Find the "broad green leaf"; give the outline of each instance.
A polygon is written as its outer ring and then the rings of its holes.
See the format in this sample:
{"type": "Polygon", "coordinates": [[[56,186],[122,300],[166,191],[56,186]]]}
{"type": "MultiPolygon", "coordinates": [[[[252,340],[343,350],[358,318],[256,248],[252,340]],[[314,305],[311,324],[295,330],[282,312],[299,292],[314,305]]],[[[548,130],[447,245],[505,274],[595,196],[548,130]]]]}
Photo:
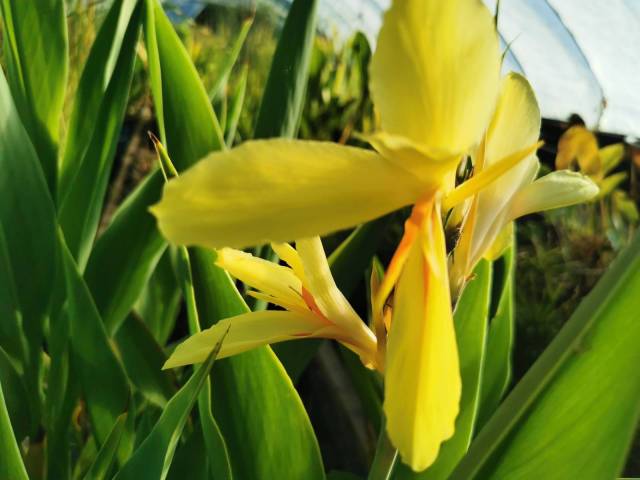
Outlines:
{"type": "MultiPolygon", "coordinates": [[[[2,301],[10,302],[2,306],[3,311],[9,311],[10,315],[2,320],[9,322],[21,319],[21,328],[28,343],[25,362],[26,385],[34,426],[38,423],[41,394],[39,381],[42,364],[43,323],[48,310],[51,293],[51,281],[55,275],[56,243],[53,205],[37,155],[23,126],[11,96],[4,74],[0,73],[0,228],[2,264],[2,274],[8,282],[2,286],[8,290],[0,296],[2,301]]],[[[8,327],[7,333],[12,334],[13,327],[8,327]]],[[[14,348],[9,348],[8,353],[14,354],[14,348]]],[[[19,343],[19,336],[14,339],[19,343]]]]}
{"type": "Polygon", "coordinates": [[[0,478],[4,478],[14,480],[29,480],[14,434],[5,402],[2,385],[0,383],[0,478]]]}
{"type": "Polygon", "coordinates": [[[219,343],[208,359],[203,363],[184,386],[173,396],[164,409],[159,419],[150,433],[114,478],[118,480],[145,480],[161,480],[165,478],[169,469],[175,450],[190,412],[204,383],[207,378],[221,344],[219,343]]]}
{"type": "Polygon", "coordinates": [[[173,249],[169,248],[163,254],[151,276],[145,285],[139,298],[136,303],[135,309],[159,345],[165,345],[175,326],[181,303],[181,294],[177,282],[172,264],[172,253],[173,249]]]}
{"type": "Polygon", "coordinates": [[[13,429],[17,440],[21,441],[29,433],[31,425],[30,420],[29,403],[26,390],[20,375],[4,350],[0,346],[0,384],[4,385],[5,389],[5,401],[13,429]]]}
{"type": "MultiPolygon", "coordinates": [[[[221,480],[232,480],[232,470],[226,442],[213,415],[211,407],[211,381],[207,378],[198,397],[198,405],[201,430],[212,476],[221,480]]],[[[188,251],[184,246],[178,248],[179,275],[189,323],[189,333],[193,335],[201,331],[201,324],[199,319],[195,296],[191,266],[188,251]]]]}
{"type": "Polygon", "coordinates": [[[167,480],[184,480],[185,472],[188,472],[189,480],[218,480],[218,476],[211,474],[210,465],[207,457],[207,453],[202,432],[200,428],[196,426],[193,431],[184,442],[180,444],[177,448],[167,476],[167,480]]]}
{"type": "Polygon", "coordinates": [[[69,333],[74,373],[78,375],[87,407],[93,430],[99,445],[103,445],[120,415],[127,410],[130,400],[130,391],[127,377],[109,342],[106,331],[88,288],[79,273],[72,257],[60,234],[60,243],[63,260],[68,299],[69,333]]]}
{"type": "Polygon", "coordinates": [[[58,0],[41,0],[35,1],[13,0],[2,0],[0,4],[3,20],[3,43],[9,84],[23,123],[40,160],[51,194],[55,199],[57,178],[57,160],[60,119],[64,102],[68,65],[68,47],[65,3],[58,0]]]}
{"type": "Polygon", "coordinates": [[[636,374],[640,361],[640,324],[637,320],[640,303],[640,236],[636,235],[630,246],[621,253],[592,291],[583,301],[549,346],[501,405],[474,441],[468,453],[453,474],[452,479],[496,478],[523,479],[555,479],[578,478],[585,480],[615,478],[620,474],[640,415],[640,377],[636,374]]]}
{"type": "Polygon", "coordinates": [[[114,333],[132,308],[147,282],[166,247],[166,243],[157,230],[155,218],[147,211],[149,206],[159,200],[163,181],[160,171],[156,171],[144,180],[119,208],[110,224],[95,244],[90,256],[85,273],[85,279],[92,293],[94,300],[110,336],[114,333]]]}
{"type": "Polygon", "coordinates": [[[210,152],[224,147],[223,134],[209,101],[208,97],[188,54],[157,0],[146,0],[145,19],[145,40],[149,57],[150,78],[155,108],[160,130],[161,139],[177,169],[181,171],[210,152]]]}
{"type": "Polygon", "coordinates": [[[309,64],[316,30],[316,20],[317,0],[295,0],[291,5],[276,48],[264,92],[254,131],[254,138],[260,138],[283,137],[292,138],[296,136],[299,125],[304,104],[304,97],[306,90],[309,64]]]}
{"type": "Polygon", "coordinates": [[[120,415],[117,420],[90,468],[84,478],[86,480],[101,480],[106,479],[109,471],[115,459],[117,450],[124,432],[127,418],[127,413],[120,415]]]}
{"type": "MultiPolygon", "coordinates": [[[[213,412],[228,446],[235,478],[267,479],[276,478],[320,478],[324,476],[317,442],[303,406],[285,371],[269,348],[265,347],[216,363],[213,412]]],[[[152,90],[161,134],[170,156],[179,171],[192,164],[209,152],[224,147],[222,135],[197,73],[173,28],[156,2],[146,0],[145,37],[149,59],[152,90]],[[152,58],[155,50],[158,58],[152,58]]],[[[227,273],[214,266],[212,252],[200,249],[189,250],[199,316],[207,327],[219,319],[246,312],[247,308],[227,273]]]]}
{"type": "Polygon", "coordinates": [[[217,76],[208,94],[210,102],[213,102],[215,99],[220,97],[224,89],[227,85],[230,74],[233,68],[236,63],[241,50],[244,44],[250,29],[253,23],[253,16],[250,16],[243,21],[239,32],[235,40],[227,51],[219,69],[217,76]]]}
{"type": "Polygon", "coordinates": [[[115,334],[114,339],[116,346],[126,372],[131,381],[146,399],[162,409],[177,390],[170,372],[162,371],[162,366],[166,360],[165,354],[143,322],[131,313],[122,324],[115,334]]]}
{"type": "Polygon", "coordinates": [[[68,138],[61,173],[59,199],[59,220],[64,232],[67,244],[82,271],[87,262],[98,226],[104,198],[127,104],[135,59],[135,50],[140,31],[141,17],[141,6],[130,12],[137,2],[130,0],[115,1],[97,36],[82,74],[70,122],[68,138]]]}
{"type": "Polygon", "coordinates": [[[395,479],[413,479],[446,480],[465,453],[470,445],[478,412],[484,359],[488,317],[491,297],[491,262],[482,259],[474,271],[474,277],[465,287],[454,312],[454,317],[460,362],[460,372],[463,386],[460,404],[460,411],[456,420],[454,436],[442,444],[440,452],[434,464],[422,473],[415,473],[403,464],[399,465],[395,479]]]}
{"type": "Polygon", "coordinates": [[[23,369],[27,359],[28,345],[21,326],[21,318],[17,298],[9,254],[3,230],[0,223],[0,285],[4,286],[0,290],[0,330],[0,348],[4,349],[5,353],[18,368],[23,369]]]}
{"type": "Polygon", "coordinates": [[[477,422],[477,430],[481,429],[495,411],[506,392],[511,378],[511,370],[514,328],[514,300],[513,296],[515,269],[515,244],[513,244],[493,265],[495,276],[493,287],[497,301],[497,308],[489,326],[482,379],[480,405],[477,422]]]}

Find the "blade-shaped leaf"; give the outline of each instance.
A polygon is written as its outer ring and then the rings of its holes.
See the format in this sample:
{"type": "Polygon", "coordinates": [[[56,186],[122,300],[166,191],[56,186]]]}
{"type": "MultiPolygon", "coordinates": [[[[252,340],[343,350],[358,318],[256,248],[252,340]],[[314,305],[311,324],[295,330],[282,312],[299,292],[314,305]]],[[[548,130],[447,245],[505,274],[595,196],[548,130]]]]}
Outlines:
{"type": "Polygon", "coordinates": [[[545,479],[578,478],[587,480],[594,479],[615,478],[620,473],[640,415],[640,378],[637,374],[637,367],[640,363],[640,324],[637,320],[640,301],[640,235],[636,235],[631,245],[622,252],[593,290],[584,300],[550,345],[502,404],[472,444],[471,448],[454,473],[452,479],[494,478],[545,479]]]}
{"type": "MultiPolygon", "coordinates": [[[[320,478],[324,476],[317,443],[304,408],[284,370],[269,348],[261,348],[217,363],[215,376],[217,380],[214,392],[214,413],[229,448],[235,478],[269,479],[274,478],[320,478]],[[261,455],[266,448],[270,455],[261,455]]],[[[224,147],[222,135],[197,73],[173,28],[156,2],[147,0],[145,31],[155,106],[158,115],[161,134],[165,136],[168,152],[179,171],[192,164],[209,152],[224,147]],[[155,50],[157,59],[152,58],[155,50]]],[[[207,327],[217,320],[248,311],[229,276],[213,264],[213,253],[200,249],[190,249],[190,256],[199,317],[207,327]]]]}
{"type": "Polygon", "coordinates": [[[454,436],[443,444],[435,463],[422,473],[415,473],[403,464],[398,465],[394,479],[414,479],[446,480],[465,453],[470,445],[478,412],[481,387],[481,375],[483,368],[488,317],[491,295],[491,262],[482,259],[474,271],[473,278],[464,289],[456,307],[454,317],[460,362],[460,372],[462,379],[462,396],[460,402],[460,412],[456,420],[454,436]]]}
{"type": "Polygon", "coordinates": [[[146,283],[140,296],[136,303],[135,309],[159,345],[165,345],[175,326],[181,303],[181,294],[177,282],[172,264],[172,253],[173,249],[169,248],[163,254],[151,276],[146,283]]]}
{"type": "Polygon", "coordinates": [[[0,478],[16,480],[28,480],[28,476],[16,441],[5,402],[2,385],[0,383],[0,478]]]}
{"type": "Polygon", "coordinates": [[[6,388],[5,399],[6,405],[11,421],[16,438],[21,441],[29,432],[31,426],[30,421],[29,403],[26,390],[21,377],[9,357],[0,346],[0,383],[6,388]]]}
{"type": "Polygon", "coordinates": [[[64,102],[68,65],[68,47],[65,2],[54,0],[25,1],[21,0],[2,0],[0,4],[3,22],[4,51],[9,83],[21,118],[40,160],[51,194],[55,198],[57,178],[57,159],[60,119],[64,102]]]}
{"type": "MultiPolygon", "coordinates": [[[[42,361],[43,322],[48,310],[51,293],[51,280],[55,275],[56,243],[53,205],[37,155],[23,126],[11,96],[4,74],[0,71],[0,173],[0,235],[3,260],[2,273],[7,279],[7,283],[2,286],[8,290],[2,295],[2,300],[10,303],[2,306],[2,310],[9,310],[10,315],[2,320],[9,322],[22,318],[21,328],[28,342],[25,384],[28,390],[33,424],[38,424],[40,397],[40,372],[42,361]]],[[[14,340],[19,343],[19,336],[14,340]]]]}
{"type": "Polygon", "coordinates": [[[107,333],[87,287],[79,273],[71,255],[60,234],[60,243],[68,298],[69,332],[74,371],[78,375],[94,432],[99,445],[103,445],[118,418],[127,408],[129,404],[130,391],[126,375],[108,340],[107,333]]]}
{"type": "Polygon", "coordinates": [[[241,114],[243,109],[247,86],[248,72],[248,65],[243,65],[239,78],[232,95],[231,100],[231,106],[229,111],[225,134],[225,142],[228,147],[232,147],[236,134],[241,114]]]}
{"type": "Polygon", "coordinates": [[[102,480],[107,478],[109,470],[113,464],[120,441],[124,432],[127,418],[127,413],[120,415],[117,420],[90,468],[84,477],[84,480],[102,480]]]}
{"type": "Polygon", "coordinates": [[[78,265],[84,270],[94,239],[126,108],[135,60],[135,48],[139,37],[141,22],[141,6],[130,12],[137,2],[129,0],[115,1],[98,34],[82,74],[70,122],[69,132],[61,174],[59,204],[59,220],[64,232],[68,247],[78,261],[78,265]],[[118,39],[124,24],[126,28],[118,39]]]}
{"type": "Polygon", "coordinates": [[[109,335],[114,333],[130,311],[152,273],[163,252],[166,248],[166,243],[157,230],[155,218],[147,211],[149,206],[159,200],[163,181],[160,171],[155,171],[135,190],[119,208],[109,226],[97,241],[91,253],[85,273],[86,280],[109,335]]]}
{"type": "Polygon", "coordinates": [[[227,84],[231,71],[236,63],[241,50],[244,44],[250,29],[253,23],[253,16],[250,16],[243,21],[239,32],[235,40],[227,51],[217,73],[217,76],[212,86],[209,91],[209,98],[211,102],[220,96],[227,84]]]}
{"type": "Polygon", "coordinates": [[[514,300],[513,296],[515,263],[514,258],[515,245],[513,244],[494,264],[494,271],[498,270],[501,275],[501,281],[497,277],[493,287],[499,292],[497,296],[497,308],[494,316],[491,320],[487,337],[487,343],[484,368],[482,378],[480,407],[477,426],[479,431],[495,411],[507,390],[511,377],[511,369],[514,328],[514,300]]]}
{"type": "Polygon", "coordinates": [[[159,407],[163,408],[176,391],[171,372],[161,371],[162,366],[166,360],[166,356],[142,321],[134,315],[130,314],[126,319],[115,334],[114,339],[124,367],[131,381],[147,400],[159,407]]]}
{"type": "Polygon", "coordinates": [[[276,48],[261,103],[254,132],[254,138],[286,137],[291,138],[296,136],[301,117],[308,78],[308,70],[316,27],[316,20],[317,0],[295,0],[291,5],[276,48]]]}
{"type": "Polygon", "coordinates": [[[222,342],[220,342],[209,357],[198,369],[189,380],[174,396],[167,404],[159,419],[147,437],[115,477],[118,480],[145,480],[161,480],[166,477],[179,439],[190,412],[204,383],[207,378],[222,342]]]}

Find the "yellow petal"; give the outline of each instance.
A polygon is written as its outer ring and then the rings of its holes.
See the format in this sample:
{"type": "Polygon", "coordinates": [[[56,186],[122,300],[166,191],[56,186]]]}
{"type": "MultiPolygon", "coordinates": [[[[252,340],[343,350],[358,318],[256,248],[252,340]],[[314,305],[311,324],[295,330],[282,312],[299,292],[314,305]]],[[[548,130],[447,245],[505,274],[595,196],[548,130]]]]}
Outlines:
{"type": "Polygon", "coordinates": [[[482,165],[470,180],[462,184],[447,197],[446,202],[450,203],[459,191],[473,190],[474,184],[494,170],[500,175],[478,193],[475,200],[476,204],[473,216],[467,219],[462,230],[462,236],[453,257],[453,266],[451,272],[452,292],[458,292],[476,264],[493,244],[508,221],[506,212],[517,191],[534,180],[538,170],[539,163],[535,155],[535,149],[526,150],[537,141],[539,135],[541,119],[538,105],[533,91],[526,79],[519,74],[511,73],[502,80],[500,95],[484,144],[484,150],[480,156],[482,165]],[[499,169],[500,165],[509,166],[509,157],[518,160],[507,169],[499,169]]]}
{"type": "Polygon", "coordinates": [[[258,290],[278,299],[283,299],[286,304],[297,305],[299,309],[307,310],[302,297],[302,283],[290,268],[276,264],[242,251],[229,248],[224,248],[217,251],[216,264],[229,272],[231,276],[258,290]]]}
{"type": "Polygon", "coordinates": [[[295,273],[297,277],[301,280],[304,285],[306,282],[303,264],[297,251],[288,243],[272,243],[271,246],[273,250],[278,256],[282,260],[288,264],[295,273]]]}
{"type": "Polygon", "coordinates": [[[565,170],[553,172],[533,182],[518,192],[510,208],[507,219],[511,220],[527,214],[571,205],[589,200],[595,197],[599,190],[596,184],[588,177],[579,173],[565,170]]]}
{"type": "Polygon", "coordinates": [[[384,409],[387,420],[387,429],[391,442],[398,449],[402,459],[415,471],[423,470],[433,463],[437,456],[441,443],[453,435],[455,422],[459,409],[461,386],[457,348],[449,292],[445,246],[439,212],[434,207],[421,235],[412,247],[396,289],[392,322],[388,340],[385,376],[385,394],[384,409]]]}
{"type": "Polygon", "coordinates": [[[498,90],[500,61],[499,45],[491,14],[480,0],[396,0],[386,12],[371,65],[371,89],[374,103],[380,113],[383,130],[392,134],[405,136],[416,143],[426,145],[440,157],[448,157],[464,152],[481,139],[494,106],[498,90]]]}
{"type": "Polygon", "coordinates": [[[455,184],[455,170],[461,158],[461,154],[440,158],[437,152],[429,150],[428,146],[416,143],[405,137],[380,131],[368,136],[363,136],[364,140],[368,141],[381,155],[418,178],[424,183],[424,191],[442,189],[447,190],[455,184]]]}
{"type": "Polygon", "coordinates": [[[316,334],[327,325],[318,317],[311,313],[286,312],[282,311],[262,311],[248,313],[220,321],[212,327],[192,336],[179,345],[162,368],[172,368],[204,361],[220,339],[226,336],[219,352],[218,358],[228,357],[251,349],[256,347],[281,341],[308,337],[316,334]]]}
{"type": "Polygon", "coordinates": [[[575,125],[563,133],[558,143],[558,149],[555,162],[557,170],[568,169],[576,162],[580,168],[581,172],[588,175],[594,175],[599,173],[601,167],[599,158],[598,143],[595,135],[583,126],[579,125],[575,125]]]}
{"type": "Polygon", "coordinates": [[[374,152],[329,143],[275,139],[249,142],[229,151],[214,153],[166,185],[162,201],[151,209],[158,220],[160,230],[172,243],[213,247],[229,246],[238,248],[270,242],[281,242],[317,235],[322,235],[367,221],[414,202],[421,195],[423,188],[419,180],[374,152]]]}
{"type": "Polygon", "coordinates": [[[617,143],[601,148],[599,151],[599,155],[601,163],[602,173],[604,175],[611,171],[613,169],[623,160],[625,152],[625,147],[624,143],[617,143]]]}
{"type": "Polygon", "coordinates": [[[327,319],[351,334],[354,343],[365,349],[372,349],[375,353],[376,343],[374,335],[358,315],[336,285],[331,273],[321,241],[319,237],[306,238],[296,241],[296,248],[302,261],[304,268],[309,290],[318,307],[327,319]]]}

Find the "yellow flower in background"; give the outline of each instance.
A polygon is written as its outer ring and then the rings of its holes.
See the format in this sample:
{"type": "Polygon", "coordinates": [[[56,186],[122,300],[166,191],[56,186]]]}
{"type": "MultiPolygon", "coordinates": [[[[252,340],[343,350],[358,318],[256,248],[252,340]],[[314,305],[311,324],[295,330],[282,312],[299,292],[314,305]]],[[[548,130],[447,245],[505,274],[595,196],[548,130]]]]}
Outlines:
{"type": "Polygon", "coordinates": [[[296,250],[288,244],[273,244],[273,249],[289,266],[282,266],[237,250],[226,248],[218,250],[216,264],[225,269],[234,277],[257,290],[248,292],[253,296],[284,308],[279,310],[251,312],[219,321],[212,327],[193,336],[178,346],[163,368],[170,368],[204,361],[217,343],[224,338],[218,357],[222,358],[240,353],[262,345],[288,340],[323,337],[337,340],[359,355],[365,365],[377,368],[377,345],[375,336],[357,314],[336,286],[330,272],[328,263],[319,237],[296,241],[296,250]]]}
{"type": "MultiPolygon", "coordinates": [[[[597,186],[585,176],[565,170],[554,172],[536,180],[540,164],[533,151],[526,158],[476,194],[468,207],[468,211],[462,225],[462,234],[451,258],[451,283],[454,296],[458,294],[477,263],[484,255],[494,260],[511,242],[511,226],[514,219],[530,213],[571,205],[593,198],[598,192],[597,186]]],[[[541,116],[534,92],[525,78],[518,74],[512,73],[503,78],[499,98],[484,140],[479,146],[474,156],[474,169],[475,175],[496,164],[500,159],[526,148],[537,140],[540,132],[541,116]]]]}
{"type": "MultiPolygon", "coordinates": [[[[231,325],[220,354],[229,355],[266,343],[305,336],[335,338],[359,354],[364,363],[385,371],[384,409],[389,437],[404,462],[418,472],[434,462],[443,441],[453,436],[461,389],[442,213],[470,198],[477,213],[472,223],[487,231],[483,238],[494,236],[501,222],[491,222],[513,198],[514,188],[503,194],[496,184],[504,175],[531,178],[539,126],[532,124],[531,102],[504,88],[498,108],[500,53],[492,16],[480,0],[396,0],[385,16],[371,67],[370,81],[374,103],[379,112],[382,129],[368,139],[377,152],[321,142],[276,139],[248,142],[232,150],[213,153],[166,186],[162,201],[152,209],[163,234],[173,243],[220,248],[218,264],[262,293],[253,293],[287,310],[251,313],[229,319],[179,346],[167,366],[181,365],[204,359],[224,330],[231,325]],[[280,246],[278,252],[291,268],[271,265],[224,247],[242,248],[269,242],[283,242],[320,235],[355,226],[407,205],[414,205],[402,240],[375,295],[373,306],[377,340],[332,284],[319,239],[298,241],[296,261],[290,247],[280,246]],[[455,175],[459,162],[474,152],[479,167],[471,179],[455,188],[455,175]],[[520,114],[525,120],[512,126],[513,139],[505,125],[520,114]],[[322,276],[323,290],[310,280],[316,275],[322,276]],[[491,193],[481,201],[477,194],[485,189],[491,193]]],[[[537,195],[523,188],[520,192],[521,202],[537,195]]]]}

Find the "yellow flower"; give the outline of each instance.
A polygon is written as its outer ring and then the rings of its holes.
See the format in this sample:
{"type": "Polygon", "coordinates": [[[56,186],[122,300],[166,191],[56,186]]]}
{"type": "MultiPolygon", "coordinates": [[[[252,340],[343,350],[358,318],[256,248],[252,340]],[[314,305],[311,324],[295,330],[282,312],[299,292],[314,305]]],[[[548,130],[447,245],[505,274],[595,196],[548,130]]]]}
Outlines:
{"type": "Polygon", "coordinates": [[[297,241],[295,249],[288,244],[272,244],[273,250],[290,266],[281,266],[241,251],[228,248],[218,249],[216,264],[225,269],[234,277],[257,289],[248,294],[283,308],[285,310],[252,312],[222,320],[212,327],[193,336],[178,346],[163,368],[170,368],[204,361],[218,341],[225,337],[218,356],[222,358],[240,353],[262,345],[288,340],[316,337],[331,338],[339,341],[359,355],[365,365],[377,368],[377,345],[375,336],[355,312],[336,286],[330,272],[328,263],[319,237],[297,241]]]}
{"type": "MultiPolygon", "coordinates": [[[[452,293],[456,296],[479,260],[484,256],[494,260],[511,241],[511,226],[513,220],[527,214],[578,203],[594,197],[598,191],[597,186],[588,178],[583,175],[565,170],[554,172],[536,180],[540,163],[533,151],[524,160],[477,193],[469,204],[462,226],[462,234],[452,256],[451,275],[452,293]]],[[[495,165],[501,158],[521,151],[536,141],[539,136],[541,120],[539,108],[534,93],[526,79],[519,74],[511,73],[502,80],[499,98],[484,140],[475,153],[474,170],[477,174],[495,165]]]]}
{"type": "MultiPolygon", "coordinates": [[[[327,143],[276,139],[250,142],[229,151],[213,153],[166,186],[162,201],[152,209],[165,236],[177,244],[240,248],[268,242],[281,242],[322,235],[362,223],[407,205],[415,205],[402,240],[373,301],[377,345],[369,330],[355,327],[355,316],[331,315],[330,301],[316,311],[307,302],[277,293],[273,284],[256,285],[275,302],[289,311],[242,315],[229,320],[231,327],[222,353],[231,354],[259,343],[282,340],[300,334],[335,338],[358,352],[365,362],[385,371],[385,411],[389,436],[404,462],[419,472],[434,462],[442,442],[452,436],[459,407],[461,385],[449,287],[447,255],[442,224],[442,202],[449,208],[462,203],[515,167],[530,172],[527,161],[537,149],[537,134],[523,133],[507,147],[497,145],[487,162],[469,181],[454,189],[456,167],[464,157],[478,150],[495,109],[499,91],[500,50],[492,16],[479,0],[396,0],[386,14],[371,65],[371,91],[383,128],[368,139],[377,152],[327,143]],[[250,338],[250,322],[257,322],[264,331],[250,338]],[[272,317],[284,325],[268,326],[256,318],[272,317]],[[385,344],[384,359],[377,351],[385,344]]],[[[204,358],[215,342],[208,342],[204,333],[182,344],[169,362],[186,363],[204,358]]],[[[241,279],[234,262],[221,263],[241,279]]],[[[321,306],[310,282],[308,291],[321,306]]],[[[298,273],[296,286],[306,284],[298,273]]],[[[256,278],[248,276],[246,282],[255,284],[256,278]]],[[[307,279],[313,270],[304,267],[307,279]]],[[[516,111],[521,105],[508,107],[516,111]]]]}

